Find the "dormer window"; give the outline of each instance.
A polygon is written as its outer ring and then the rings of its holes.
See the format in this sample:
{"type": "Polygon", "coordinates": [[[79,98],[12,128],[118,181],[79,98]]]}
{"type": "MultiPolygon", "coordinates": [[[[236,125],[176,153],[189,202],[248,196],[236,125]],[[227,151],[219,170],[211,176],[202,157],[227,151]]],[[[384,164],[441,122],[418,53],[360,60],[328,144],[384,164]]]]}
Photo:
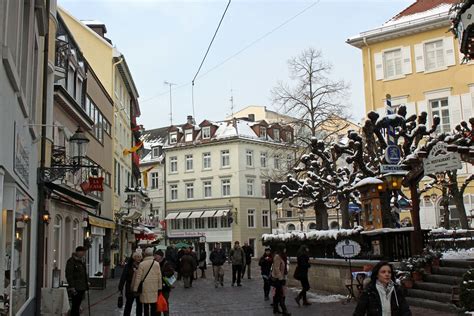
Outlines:
{"type": "Polygon", "coordinates": [[[265,139],[267,139],[267,131],[266,127],[262,127],[264,126],[260,127],[260,138],[265,139]]]}
{"type": "Polygon", "coordinates": [[[292,141],[292,132],[290,131],[286,131],[286,142],[291,143],[292,141]]]}
{"type": "Polygon", "coordinates": [[[185,142],[192,142],[193,138],[193,131],[192,129],[188,129],[186,130],[185,131],[185,142]]]}
{"type": "Polygon", "coordinates": [[[202,130],[202,138],[205,139],[210,139],[210,128],[209,126],[207,127],[203,127],[202,130]]]}
{"type": "Polygon", "coordinates": [[[169,135],[170,140],[169,143],[172,144],[176,144],[177,142],[177,132],[171,132],[169,135]]]}
{"type": "Polygon", "coordinates": [[[280,141],[280,130],[278,129],[273,129],[273,136],[275,137],[273,137],[275,141],[280,141]]]}
{"type": "Polygon", "coordinates": [[[159,157],[160,153],[158,152],[160,152],[160,148],[158,147],[153,147],[152,150],[152,158],[156,158],[159,157]]]}

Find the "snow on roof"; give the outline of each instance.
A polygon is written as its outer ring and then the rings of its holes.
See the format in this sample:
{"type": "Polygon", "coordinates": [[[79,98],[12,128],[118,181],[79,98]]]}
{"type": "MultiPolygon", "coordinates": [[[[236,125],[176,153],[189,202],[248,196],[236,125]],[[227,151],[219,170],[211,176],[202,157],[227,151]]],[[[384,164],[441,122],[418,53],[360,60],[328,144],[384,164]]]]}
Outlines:
{"type": "MultiPolygon", "coordinates": [[[[443,3],[439,3],[434,6],[430,7],[422,7],[426,10],[415,12],[411,14],[406,14],[411,12],[409,11],[407,12],[403,11],[399,14],[383,24],[382,26],[388,26],[401,23],[408,22],[415,22],[418,20],[438,15],[440,16],[448,13],[453,3],[452,1],[442,1],[443,3]]],[[[419,2],[427,2],[425,1],[416,1],[419,2]]],[[[435,1],[438,2],[440,1],[435,1]]]]}
{"type": "Polygon", "coordinates": [[[362,226],[358,226],[352,229],[328,230],[317,230],[306,232],[300,232],[296,231],[280,234],[263,234],[261,238],[265,241],[285,241],[297,239],[302,240],[319,240],[336,239],[353,235],[357,235],[364,230],[362,226]]]}
{"type": "Polygon", "coordinates": [[[87,25],[104,25],[106,24],[98,20],[81,20],[81,22],[87,25]]]}
{"type": "Polygon", "coordinates": [[[378,184],[382,184],[383,182],[382,180],[375,178],[371,177],[367,177],[358,182],[353,188],[358,188],[367,185],[374,184],[374,185],[378,184]]]}
{"type": "Polygon", "coordinates": [[[471,249],[452,249],[442,252],[442,258],[445,260],[459,260],[474,259],[474,248],[469,248],[471,249]]]}
{"type": "Polygon", "coordinates": [[[243,120],[235,119],[235,127],[232,120],[215,123],[218,127],[215,134],[215,139],[220,139],[239,136],[241,137],[258,139],[258,137],[251,127],[250,123],[254,123],[243,120]]]}
{"type": "Polygon", "coordinates": [[[368,235],[374,235],[386,233],[399,232],[407,232],[414,231],[414,227],[402,227],[400,228],[386,228],[376,229],[368,231],[361,232],[361,234],[368,235]]]}

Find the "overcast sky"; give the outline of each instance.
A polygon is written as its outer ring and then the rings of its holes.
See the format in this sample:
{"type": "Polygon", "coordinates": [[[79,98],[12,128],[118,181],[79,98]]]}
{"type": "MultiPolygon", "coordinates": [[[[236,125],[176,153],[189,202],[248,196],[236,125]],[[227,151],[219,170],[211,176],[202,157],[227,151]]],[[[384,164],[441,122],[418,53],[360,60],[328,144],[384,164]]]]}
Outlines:
{"type": "MultiPolygon", "coordinates": [[[[204,64],[194,86],[195,115],[198,123],[204,119],[221,120],[231,113],[230,98],[232,89],[235,110],[251,105],[264,105],[273,110],[270,91],[278,81],[288,80],[287,60],[309,47],[320,49],[324,57],[333,64],[332,78],[345,80],[351,84],[351,95],[348,103],[353,119],[358,122],[364,115],[364,96],[361,51],[345,43],[346,39],[363,31],[379,26],[414,1],[403,0],[376,0],[368,1],[346,0],[322,0],[311,6],[317,1],[277,0],[233,0],[204,64]],[[248,46],[305,9],[306,11],[249,47],[248,46]],[[236,56],[231,57],[246,47],[248,48],[236,56]]],[[[108,31],[107,35],[126,57],[140,95],[141,116],[139,122],[147,129],[169,125],[169,90],[162,82],[167,81],[177,84],[172,92],[174,123],[183,123],[188,115],[192,115],[192,97],[191,82],[199,66],[227,3],[227,0],[212,1],[108,0],[58,0],[59,4],[80,20],[99,20],[105,23],[108,31]]]]}

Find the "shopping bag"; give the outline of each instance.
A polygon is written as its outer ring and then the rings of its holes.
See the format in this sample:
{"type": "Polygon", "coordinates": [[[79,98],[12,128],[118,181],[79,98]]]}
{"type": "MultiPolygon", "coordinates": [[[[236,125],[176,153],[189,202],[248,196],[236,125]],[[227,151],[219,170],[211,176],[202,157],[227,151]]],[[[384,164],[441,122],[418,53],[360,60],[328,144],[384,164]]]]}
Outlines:
{"type": "Polygon", "coordinates": [[[168,310],[168,303],[162,293],[161,291],[158,295],[157,302],[157,312],[167,312],[168,310]]]}
{"type": "Polygon", "coordinates": [[[122,308],[123,306],[123,295],[121,292],[118,297],[117,306],[118,308],[122,308]]]}

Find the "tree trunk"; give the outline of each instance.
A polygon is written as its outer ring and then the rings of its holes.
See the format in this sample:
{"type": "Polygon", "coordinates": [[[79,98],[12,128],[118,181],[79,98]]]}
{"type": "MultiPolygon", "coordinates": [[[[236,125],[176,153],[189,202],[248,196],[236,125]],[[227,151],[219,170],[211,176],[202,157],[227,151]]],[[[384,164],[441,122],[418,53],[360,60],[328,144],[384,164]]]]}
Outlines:
{"type": "Polygon", "coordinates": [[[314,208],[316,219],[316,226],[317,230],[327,230],[329,229],[328,224],[328,216],[326,204],[322,202],[314,204],[314,208]]]}
{"type": "Polygon", "coordinates": [[[382,219],[383,227],[386,228],[393,228],[395,227],[391,213],[390,199],[391,199],[391,191],[387,191],[380,194],[380,198],[382,213],[382,219]]]}
{"type": "Polygon", "coordinates": [[[440,208],[442,205],[442,210],[443,210],[442,214],[443,218],[443,228],[448,229],[450,228],[450,221],[449,202],[449,198],[447,190],[447,188],[443,186],[442,191],[442,198],[440,204],[440,208]]]}
{"type": "Polygon", "coordinates": [[[409,185],[411,196],[412,205],[411,214],[412,222],[414,230],[411,236],[411,249],[412,255],[422,254],[423,244],[423,237],[421,229],[420,216],[419,214],[420,210],[420,195],[418,191],[418,182],[413,183],[412,181],[409,185]]]}
{"type": "Polygon", "coordinates": [[[350,228],[349,217],[349,199],[344,195],[340,195],[339,198],[340,208],[342,220],[342,228],[344,229],[348,229],[350,228]]]}
{"type": "MultiPolygon", "coordinates": [[[[456,207],[460,221],[462,230],[463,229],[469,229],[469,225],[467,217],[464,203],[462,194],[456,185],[451,188],[451,194],[453,198],[454,201],[453,201],[456,207]]],[[[449,209],[449,204],[448,207],[449,209]]]]}

